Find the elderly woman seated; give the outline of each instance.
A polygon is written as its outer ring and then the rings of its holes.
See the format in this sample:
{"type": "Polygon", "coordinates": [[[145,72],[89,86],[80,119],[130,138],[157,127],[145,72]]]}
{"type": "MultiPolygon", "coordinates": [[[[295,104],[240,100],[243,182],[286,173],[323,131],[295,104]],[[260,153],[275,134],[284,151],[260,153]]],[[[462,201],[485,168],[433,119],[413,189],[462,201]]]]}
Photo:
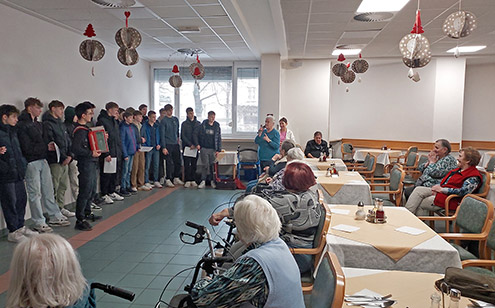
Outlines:
{"type": "MultiPolygon", "coordinates": [[[[311,190],[316,184],[314,173],[307,164],[300,162],[291,162],[286,166],[283,178],[282,183],[286,190],[266,197],[272,206],[277,212],[282,224],[282,229],[279,236],[292,248],[312,248],[313,243],[318,225],[320,216],[323,212],[322,208],[318,201],[318,197],[316,191],[311,190]]],[[[306,272],[311,269],[312,263],[312,257],[305,255],[294,255],[301,273],[306,272]]],[[[209,220],[210,224],[214,225],[218,225],[223,218],[228,217],[232,218],[234,213],[234,208],[228,208],[212,215],[209,220]]],[[[242,246],[234,244],[231,252],[235,257],[243,250],[242,246]]]]}
{"type": "MultiPolygon", "coordinates": [[[[280,170],[272,177],[270,177],[266,178],[266,185],[265,189],[270,189],[276,191],[281,191],[286,189],[283,185],[283,179],[285,172],[285,167],[280,170]]],[[[296,147],[291,149],[290,149],[287,154],[287,164],[289,164],[296,161],[302,161],[304,158],[304,154],[303,152],[300,148],[296,147]]]]}
{"type": "MultiPolygon", "coordinates": [[[[454,194],[461,197],[473,192],[481,186],[482,176],[476,167],[480,160],[481,156],[479,152],[471,147],[460,149],[458,160],[458,168],[451,170],[442,180],[440,184],[432,187],[424,187],[420,186],[416,187],[410,196],[405,206],[409,210],[417,216],[427,216],[429,211],[437,211],[445,208],[445,201],[448,195],[454,194]]],[[[455,210],[459,204],[459,200],[451,199],[449,203],[449,210],[455,210]]]]}
{"type": "Polygon", "coordinates": [[[247,248],[242,255],[227,271],[211,280],[200,280],[193,288],[191,297],[197,307],[280,307],[305,308],[303,298],[299,272],[296,264],[287,246],[278,236],[281,228],[281,224],[276,212],[266,200],[251,194],[235,204],[234,214],[239,238],[247,248]]]}
{"type": "Polygon", "coordinates": [[[306,147],[304,152],[307,158],[319,158],[322,154],[327,156],[328,158],[329,154],[329,147],[327,141],[323,140],[322,138],[322,134],[319,130],[314,133],[314,139],[307,142],[306,147]]]}
{"type": "Polygon", "coordinates": [[[94,293],[90,289],[81,271],[80,265],[72,246],[61,236],[54,234],[39,234],[21,241],[14,250],[11,266],[11,279],[7,297],[6,308],[35,308],[58,307],[85,308],[96,307],[94,293]]]}

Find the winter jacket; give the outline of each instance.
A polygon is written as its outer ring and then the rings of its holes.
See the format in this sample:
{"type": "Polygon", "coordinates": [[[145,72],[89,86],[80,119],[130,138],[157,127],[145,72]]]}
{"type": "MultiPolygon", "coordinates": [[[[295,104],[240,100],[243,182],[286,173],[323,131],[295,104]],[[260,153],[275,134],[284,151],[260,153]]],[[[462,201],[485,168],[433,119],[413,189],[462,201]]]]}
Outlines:
{"type": "Polygon", "coordinates": [[[194,138],[194,134],[197,134],[199,128],[201,124],[200,123],[196,118],[196,115],[192,121],[187,118],[186,119],[181,125],[181,130],[182,150],[186,147],[194,146],[198,145],[197,141],[198,142],[197,138],[194,138]],[[193,140],[196,139],[196,141],[193,140]]]}
{"type": "Polygon", "coordinates": [[[198,144],[202,147],[207,148],[214,148],[216,152],[221,152],[221,130],[219,122],[214,121],[212,130],[211,127],[208,123],[208,118],[201,123],[198,129],[198,133],[193,135],[193,143],[198,144]],[[213,136],[213,144],[210,144],[209,140],[213,136]]]}
{"type": "Polygon", "coordinates": [[[161,145],[163,149],[167,144],[178,144],[179,132],[179,122],[177,117],[173,116],[171,117],[164,117],[160,122],[160,127],[161,145]]]}
{"type": "Polygon", "coordinates": [[[134,122],[131,124],[135,132],[136,136],[136,142],[138,146],[138,149],[140,149],[142,144],[142,140],[141,137],[145,137],[143,135],[142,124],[140,123],[138,124],[134,122]]]}
{"type": "Polygon", "coordinates": [[[47,160],[49,164],[62,163],[68,156],[72,156],[70,149],[71,145],[71,141],[64,124],[61,119],[56,118],[47,110],[42,117],[43,133],[43,137],[47,145],[53,141],[58,147],[60,152],[60,157],[58,161],[56,151],[47,151],[47,160]]]}
{"type": "Polygon", "coordinates": [[[73,132],[73,140],[71,149],[77,161],[90,161],[97,162],[98,158],[93,157],[92,154],[93,154],[91,149],[88,135],[90,131],[89,126],[83,125],[76,123],[76,126],[73,132]]]}
{"type": "Polygon", "coordinates": [[[108,112],[104,109],[102,109],[98,117],[97,126],[103,126],[108,136],[107,145],[108,143],[109,152],[105,153],[102,153],[101,157],[103,158],[110,155],[112,157],[122,157],[122,142],[120,134],[120,128],[118,120],[108,114],[108,112]]]}
{"type": "Polygon", "coordinates": [[[122,142],[122,155],[124,159],[135,154],[138,149],[138,145],[136,139],[136,134],[132,124],[128,124],[124,121],[120,126],[120,134],[122,142]]]}
{"type": "Polygon", "coordinates": [[[4,154],[0,154],[0,182],[1,184],[17,182],[24,179],[27,166],[27,162],[22,153],[18,137],[17,136],[17,128],[9,125],[6,125],[0,122],[0,147],[5,147],[8,149],[4,154]]]}
{"type": "Polygon", "coordinates": [[[153,126],[150,125],[148,121],[143,124],[142,129],[142,135],[145,139],[145,141],[142,146],[149,146],[156,147],[156,145],[160,145],[161,140],[160,136],[160,132],[159,125],[156,121],[153,126]],[[151,137],[152,135],[152,130],[154,130],[155,134],[155,138],[154,143],[151,137]]]}
{"type": "Polygon", "coordinates": [[[20,115],[18,119],[19,120],[17,125],[18,129],[18,136],[21,147],[22,152],[28,163],[34,161],[42,159],[46,159],[48,150],[48,148],[43,138],[43,130],[42,123],[38,122],[36,118],[33,120],[30,114],[25,110],[23,110],[20,115]]]}

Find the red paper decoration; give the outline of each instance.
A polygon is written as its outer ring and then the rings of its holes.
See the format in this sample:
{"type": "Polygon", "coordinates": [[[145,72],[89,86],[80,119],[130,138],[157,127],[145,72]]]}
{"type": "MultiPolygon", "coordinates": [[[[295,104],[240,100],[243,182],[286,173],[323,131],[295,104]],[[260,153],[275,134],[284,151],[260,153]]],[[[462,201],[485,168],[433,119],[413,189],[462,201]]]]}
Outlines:
{"type": "Polygon", "coordinates": [[[422,28],[421,22],[420,11],[418,8],[416,16],[416,20],[412,30],[411,33],[416,34],[420,34],[424,33],[423,26],[422,28]]]}
{"type": "Polygon", "coordinates": [[[88,24],[88,25],[84,33],[82,34],[90,38],[96,36],[94,29],[92,25],[93,24],[88,24]]]}
{"type": "Polygon", "coordinates": [[[338,61],[341,62],[345,61],[346,59],[342,53],[341,53],[338,58],[338,61]]]}
{"type": "Polygon", "coordinates": [[[178,72],[179,74],[179,69],[177,65],[174,65],[173,68],[172,72],[177,74],[178,72]]]}

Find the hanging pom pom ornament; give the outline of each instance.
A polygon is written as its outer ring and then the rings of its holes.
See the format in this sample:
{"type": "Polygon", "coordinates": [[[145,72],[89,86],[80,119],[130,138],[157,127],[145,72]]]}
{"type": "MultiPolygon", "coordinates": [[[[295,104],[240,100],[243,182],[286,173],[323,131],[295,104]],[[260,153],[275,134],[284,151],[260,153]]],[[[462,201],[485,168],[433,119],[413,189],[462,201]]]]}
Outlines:
{"type": "MultiPolygon", "coordinates": [[[[342,63],[337,63],[332,67],[332,71],[335,76],[340,77],[346,72],[347,72],[348,68],[346,64],[342,63]]],[[[340,62],[341,62],[345,61],[345,58],[343,54],[341,53],[338,58],[337,60],[340,62]]]]}
{"type": "Polygon", "coordinates": [[[414,23],[413,29],[410,34],[408,34],[402,38],[399,44],[399,48],[402,55],[403,63],[407,66],[411,68],[416,68],[426,66],[431,60],[431,54],[430,45],[428,39],[420,33],[425,33],[421,25],[420,10],[417,10],[415,25],[414,23]]]}
{"type": "Polygon", "coordinates": [[[128,78],[132,78],[133,76],[133,74],[131,70],[128,70],[126,74],[127,79],[128,78]]]}
{"type": "Polygon", "coordinates": [[[355,60],[352,64],[352,69],[355,73],[360,74],[364,73],[368,70],[369,66],[368,62],[362,58],[361,54],[359,54],[359,59],[355,60]]]}
{"type": "Polygon", "coordinates": [[[205,75],[205,71],[204,67],[200,62],[199,57],[200,56],[196,55],[196,62],[193,63],[189,66],[190,72],[192,76],[195,80],[199,80],[203,79],[205,75]]]}
{"type": "Polygon", "coordinates": [[[177,88],[181,87],[182,83],[182,79],[179,74],[179,69],[177,65],[174,65],[172,71],[174,74],[169,79],[169,84],[173,87],[177,89],[177,88]]]}
{"type": "Polygon", "coordinates": [[[458,39],[462,37],[465,37],[471,34],[477,27],[476,17],[473,13],[466,11],[460,11],[452,13],[448,16],[444,23],[442,28],[444,33],[451,38],[458,39]]]}
{"type": "MultiPolygon", "coordinates": [[[[135,29],[129,26],[128,20],[131,14],[129,11],[125,11],[124,14],[126,18],[126,26],[118,30],[115,36],[115,40],[119,48],[117,55],[118,60],[124,65],[129,66],[134,65],[139,62],[139,57],[138,53],[136,49],[141,43],[142,38],[139,32],[135,29]]],[[[132,72],[129,70],[126,76],[130,78],[132,77],[132,72]]]]}
{"type": "MultiPolygon", "coordinates": [[[[85,40],[81,43],[79,47],[79,51],[81,55],[85,60],[90,61],[98,61],[102,59],[105,54],[105,49],[102,43],[97,40],[90,39],[96,35],[92,24],[88,24],[88,25],[84,33],[89,39],[85,40]]],[[[91,72],[93,77],[95,74],[94,65],[91,72]]]]}
{"type": "Polygon", "coordinates": [[[342,82],[347,83],[351,83],[355,80],[356,76],[354,72],[352,70],[348,70],[348,71],[344,73],[341,77],[342,82]]]}

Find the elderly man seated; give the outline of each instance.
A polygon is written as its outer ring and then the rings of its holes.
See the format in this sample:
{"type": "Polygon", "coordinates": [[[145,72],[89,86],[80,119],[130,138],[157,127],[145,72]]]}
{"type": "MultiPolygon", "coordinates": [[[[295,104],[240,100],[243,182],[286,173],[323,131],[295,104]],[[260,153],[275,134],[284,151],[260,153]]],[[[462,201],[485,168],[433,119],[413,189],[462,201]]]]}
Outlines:
{"type": "Polygon", "coordinates": [[[307,158],[318,158],[323,154],[327,156],[329,156],[329,148],[328,143],[324,140],[322,138],[322,134],[319,130],[314,133],[314,139],[307,142],[306,147],[304,152],[307,158]]]}
{"type": "Polygon", "coordinates": [[[250,195],[237,202],[234,209],[234,214],[239,238],[247,247],[243,254],[227,271],[211,280],[205,279],[198,282],[192,290],[192,299],[197,307],[280,307],[305,308],[298,267],[285,242],[278,237],[281,229],[281,223],[276,211],[266,200],[254,195],[250,195]]]}
{"type": "MultiPolygon", "coordinates": [[[[428,215],[428,211],[437,211],[443,209],[448,195],[455,194],[461,197],[471,193],[481,186],[482,176],[476,167],[480,160],[481,156],[479,152],[471,147],[460,150],[458,160],[458,168],[451,171],[442,179],[440,183],[431,187],[416,187],[407,202],[405,207],[417,216],[423,216],[428,215]]],[[[455,199],[451,199],[449,203],[449,210],[456,210],[460,200],[455,199]]]]}
{"type": "Polygon", "coordinates": [[[448,172],[457,167],[457,160],[450,154],[451,150],[451,146],[448,140],[444,139],[438,139],[435,143],[433,148],[428,155],[428,161],[417,167],[423,173],[418,179],[413,187],[409,187],[405,188],[405,195],[407,199],[416,187],[420,186],[427,187],[431,187],[440,183],[441,180],[448,172]]]}

